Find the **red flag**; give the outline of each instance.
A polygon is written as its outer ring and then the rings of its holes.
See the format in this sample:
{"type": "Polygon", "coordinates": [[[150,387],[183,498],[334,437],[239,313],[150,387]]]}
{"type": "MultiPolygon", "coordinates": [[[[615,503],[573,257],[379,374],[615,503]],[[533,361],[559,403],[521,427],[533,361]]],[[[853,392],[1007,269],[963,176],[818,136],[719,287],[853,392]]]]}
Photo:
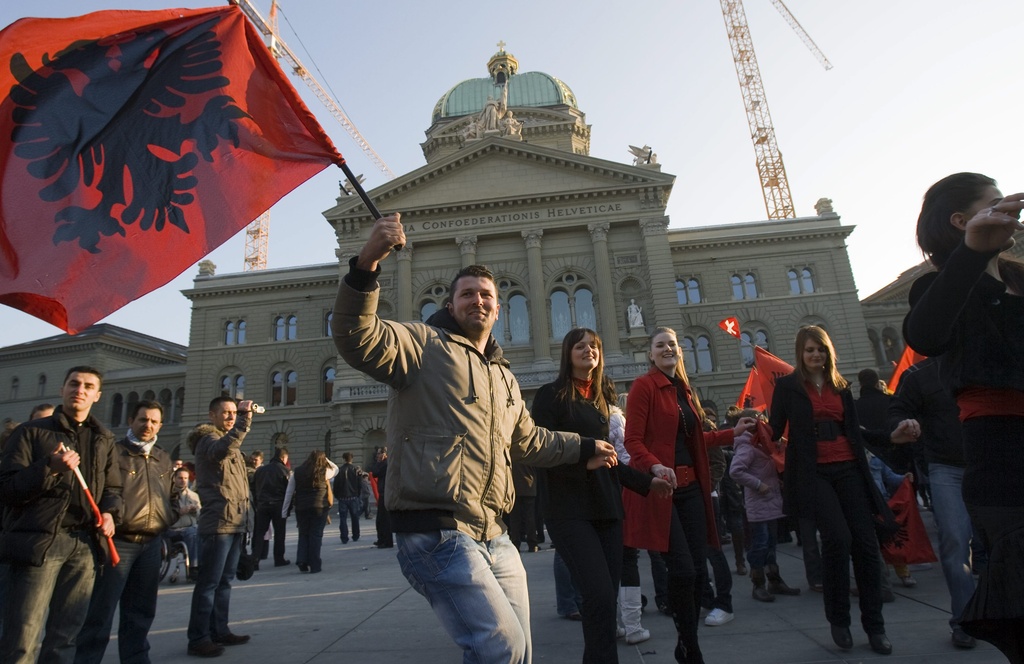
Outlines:
{"type": "Polygon", "coordinates": [[[257,32],[236,5],[222,8],[148,11],[104,11],[67,19],[21,19],[0,32],[0,96],[0,158],[0,301],[74,333],[141,296],[165,284],[229,238],[291,190],[342,157],[291,86],[257,32]]]}
{"type": "Polygon", "coordinates": [[[770,410],[776,379],[789,374],[794,370],[792,366],[759,346],[755,346],[755,364],[761,385],[761,390],[767,409],[770,410]]]}
{"type": "Polygon", "coordinates": [[[743,409],[751,408],[759,411],[763,411],[768,407],[761,388],[761,381],[756,368],[752,366],[746,382],[736,402],[737,407],[743,409]]]}
{"type": "Polygon", "coordinates": [[[881,547],[883,557],[887,563],[895,565],[937,562],[937,558],[932,547],[919,512],[913,486],[909,477],[904,479],[899,488],[888,501],[900,531],[881,547]]]}
{"type": "Polygon", "coordinates": [[[738,339],[741,333],[738,319],[735,317],[729,317],[719,322],[719,327],[728,334],[738,339]]]}
{"type": "Polygon", "coordinates": [[[895,367],[892,375],[888,383],[888,389],[894,393],[897,388],[899,379],[903,372],[912,365],[927,358],[913,350],[910,346],[906,346],[898,362],[895,367]]]}

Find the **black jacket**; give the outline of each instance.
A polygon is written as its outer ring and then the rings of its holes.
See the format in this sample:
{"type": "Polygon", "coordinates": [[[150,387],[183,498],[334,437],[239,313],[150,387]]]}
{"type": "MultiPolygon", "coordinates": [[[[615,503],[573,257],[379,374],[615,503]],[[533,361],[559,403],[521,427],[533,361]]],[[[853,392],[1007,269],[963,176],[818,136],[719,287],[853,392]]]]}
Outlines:
{"type": "MultiPolygon", "coordinates": [[[[603,467],[590,471],[586,467],[587,458],[575,464],[568,464],[536,470],[547,475],[540,498],[545,519],[620,520],[624,517],[621,494],[623,485],[642,495],[648,495],[653,477],[621,463],[610,469],[603,467]]],[[[570,403],[557,397],[556,382],[541,386],[534,399],[531,413],[537,425],[551,430],[574,432],[586,438],[607,440],[609,432],[608,419],[589,402],[580,399],[570,403]]]]}
{"type": "Polygon", "coordinates": [[[1013,389],[1024,392],[1024,298],[1007,294],[1004,284],[984,272],[992,255],[975,252],[961,244],[952,254],[940,272],[927,274],[917,279],[910,291],[911,311],[904,320],[903,329],[904,338],[913,349],[929,357],[939,356],[939,373],[943,384],[955,397],[963,387],[976,386],[1013,389]]]}
{"type": "MultiPolygon", "coordinates": [[[[815,511],[818,438],[815,431],[812,405],[799,374],[795,372],[776,380],[771,409],[770,420],[774,440],[780,438],[788,423],[789,433],[783,478],[783,508],[786,515],[793,517],[805,516],[813,518],[815,511]]],[[[873,481],[865,454],[864,439],[869,438],[878,443],[889,438],[886,433],[861,430],[853,398],[849,388],[839,393],[843,404],[845,436],[849,439],[857,466],[863,477],[873,501],[872,512],[882,517],[890,528],[893,524],[893,516],[884,498],[873,481]]]]}
{"type": "Polygon", "coordinates": [[[935,463],[963,468],[966,464],[964,459],[962,425],[959,419],[959,409],[954,399],[942,386],[939,376],[937,358],[929,358],[910,367],[901,375],[897,391],[889,406],[888,417],[890,428],[894,428],[900,421],[912,418],[918,420],[921,426],[924,456],[928,463],[935,463]]]}
{"type": "MultiPolygon", "coordinates": [[[[0,561],[19,564],[42,565],[73,499],[81,490],[74,473],[70,470],[57,476],[51,473],[48,464],[50,456],[64,443],[74,447],[81,456],[81,471],[102,512],[110,513],[117,524],[121,509],[121,478],[116,463],[113,434],[91,416],[79,428],[70,422],[59,407],[51,416],[20,425],[9,438],[0,461],[0,501],[4,506],[4,530],[0,543],[0,561]],[[80,429],[88,428],[90,444],[78,444],[80,429]]],[[[106,538],[97,538],[104,547],[106,538]]]]}
{"type": "Polygon", "coordinates": [[[121,520],[116,529],[116,537],[133,541],[146,541],[161,534],[177,520],[177,512],[170,503],[170,493],[172,481],[171,460],[169,454],[158,446],[153,446],[149,455],[144,454],[125,439],[116,443],[114,448],[122,483],[123,510],[121,520]]]}
{"type": "Polygon", "coordinates": [[[256,506],[260,508],[273,508],[279,511],[283,505],[285,494],[292,471],[279,459],[275,457],[268,463],[256,469],[252,482],[253,494],[256,506]]]}

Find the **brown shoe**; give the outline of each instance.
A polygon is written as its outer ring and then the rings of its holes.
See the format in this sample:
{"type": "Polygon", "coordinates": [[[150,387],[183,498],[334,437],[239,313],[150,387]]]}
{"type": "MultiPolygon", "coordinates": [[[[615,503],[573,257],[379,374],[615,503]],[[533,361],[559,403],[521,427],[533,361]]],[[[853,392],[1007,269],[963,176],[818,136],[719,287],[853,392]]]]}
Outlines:
{"type": "Polygon", "coordinates": [[[214,643],[223,646],[231,646],[244,644],[250,641],[250,635],[238,635],[229,632],[225,635],[220,636],[213,639],[214,643]]]}
{"type": "Polygon", "coordinates": [[[189,645],[187,651],[188,656],[207,657],[218,657],[224,653],[224,647],[211,641],[203,641],[193,645],[189,645]]]}

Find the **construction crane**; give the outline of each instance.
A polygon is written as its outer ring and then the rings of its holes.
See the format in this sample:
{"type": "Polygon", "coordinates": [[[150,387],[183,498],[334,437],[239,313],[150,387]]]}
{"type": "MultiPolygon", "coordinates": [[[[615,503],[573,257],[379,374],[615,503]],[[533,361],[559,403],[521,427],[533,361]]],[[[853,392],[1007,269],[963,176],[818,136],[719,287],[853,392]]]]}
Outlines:
{"type": "MultiPolygon", "coordinates": [[[[309,72],[285,43],[280,39],[277,22],[277,0],[272,0],[269,21],[265,20],[250,0],[229,0],[229,4],[237,5],[267,40],[267,46],[275,58],[287,62],[293,74],[302,79],[376,167],[390,179],[395,178],[394,174],[380,156],[373,149],[334,99],[309,72]]],[[[262,270],[266,268],[269,239],[269,211],[265,211],[246,228],[246,239],[243,271],[262,270]]]]}
{"type": "MultiPolygon", "coordinates": [[[[756,156],[756,163],[769,219],[782,219],[795,217],[794,207],[781,152],[778,147],[757,61],[745,15],[742,0],[720,0],[723,14],[756,156]]],[[[773,4],[827,70],[832,68],[831,64],[781,0],[771,0],[773,4]]]]}

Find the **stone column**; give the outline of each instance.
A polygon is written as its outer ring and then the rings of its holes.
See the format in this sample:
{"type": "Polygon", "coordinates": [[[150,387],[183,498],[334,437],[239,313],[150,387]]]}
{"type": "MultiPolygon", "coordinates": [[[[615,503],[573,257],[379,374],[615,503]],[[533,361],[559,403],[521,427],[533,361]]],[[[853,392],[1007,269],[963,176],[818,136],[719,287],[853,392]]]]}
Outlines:
{"type": "Polygon", "coordinates": [[[462,259],[462,266],[463,268],[476,264],[476,256],[477,236],[459,236],[454,239],[459,246],[462,259]]]}
{"type": "Polygon", "coordinates": [[[412,243],[407,241],[403,249],[395,254],[397,261],[395,289],[397,296],[397,321],[409,321],[414,319],[413,314],[412,272],[413,248],[412,243]]]}
{"type": "Polygon", "coordinates": [[[528,269],[529,275],[531,327],[533,336],[534,358],[534,366],[550,366],[554,364],[550,356],[550,340],[546,294],[544,286],[541,247],[542,228],[537,230],[521,231],[527,250],[528,269]]]}
{"type": "Polygon", "coordinates": [[[683,319],[675,292],[674,279],[666,281],[664,286],[658,290],[654,290],[651,275],[675,275],[676,271],[672,259],[667,233],[669,219],[666,215],[656,217],[643,217],[639,220],[643,237],[647,261],[647,273],[648,283],[652,285],[651,296],[652,310],[651,315],[645,315],[645,326],[649,329],[659,326],[672,327],[679,335],[683,334],[683,319]]]}
{"type": "Polygon", "coordinates": [[[594,249],[597,285],[596,304],[600,312],[599,323],[606,357],[621,355],[620,342],[620,328],[617,317],[615,291],[611,275],[611,265],[608,248],[607,236],[609,228],[609,223],[593,223],[588,225],[594,249]]]}

